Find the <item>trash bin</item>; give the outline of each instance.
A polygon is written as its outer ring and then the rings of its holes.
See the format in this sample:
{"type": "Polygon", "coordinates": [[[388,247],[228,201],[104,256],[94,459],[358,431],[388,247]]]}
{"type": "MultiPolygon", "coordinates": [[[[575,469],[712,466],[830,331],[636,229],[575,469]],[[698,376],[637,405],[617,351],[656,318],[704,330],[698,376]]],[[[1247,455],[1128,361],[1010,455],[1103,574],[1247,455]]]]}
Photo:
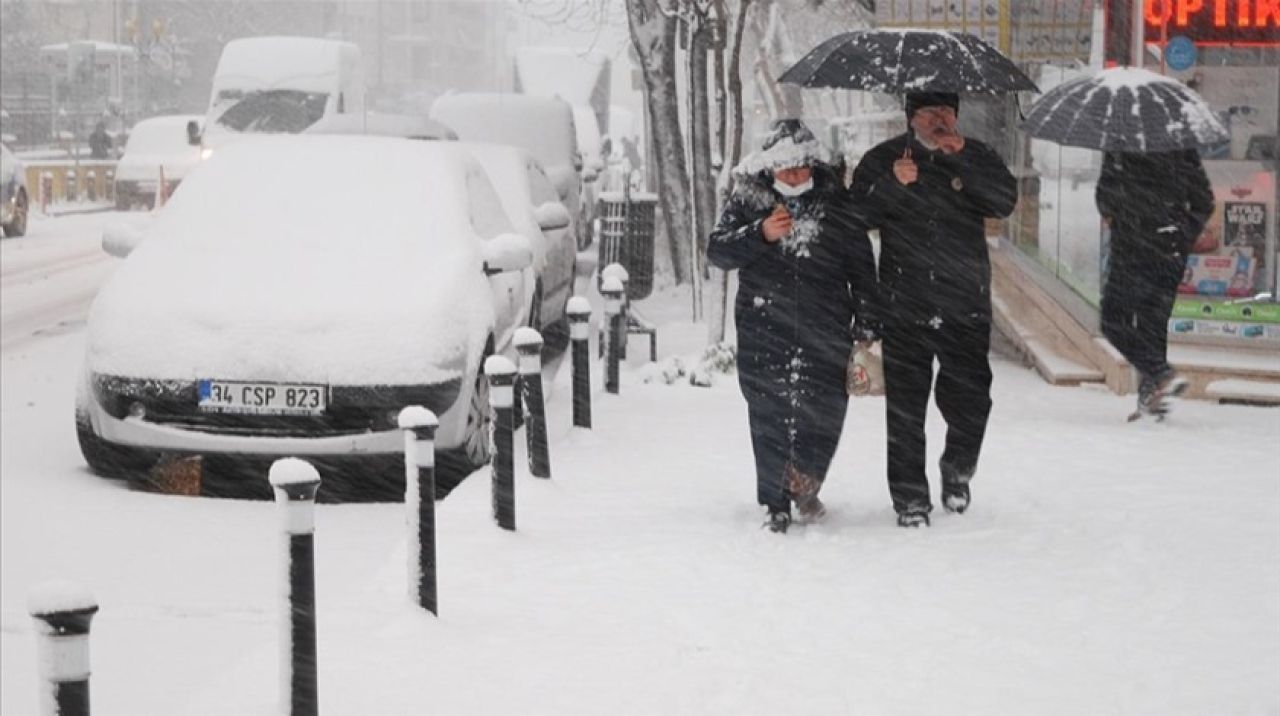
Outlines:
{"type": "Polygon", "coordinates": [[[600,219],[600,233],[598,249],[598,266],[602,269],[612,263],[620,263],[628,271],[627,300],[639,300],[648,297],[653,290],[654,264],[655,221],[658,198],[656,194],[632,192],[604,192],[599,197],[597,214],[600,219]]]}

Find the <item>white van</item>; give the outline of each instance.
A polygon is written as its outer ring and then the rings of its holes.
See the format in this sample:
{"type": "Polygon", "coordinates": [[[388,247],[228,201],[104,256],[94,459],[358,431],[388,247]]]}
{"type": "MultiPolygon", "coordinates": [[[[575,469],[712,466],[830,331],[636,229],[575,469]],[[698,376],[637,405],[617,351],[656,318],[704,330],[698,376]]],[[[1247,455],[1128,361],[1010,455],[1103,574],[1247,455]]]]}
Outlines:
{"type": "Polygon", "coordinates": [[[300,133],[323,118],[338,115],[364,116],[365,110],[365,83],[361,54],[358,46],[350,42],[306,37],[253,37],[234,40],[225,44],[213,79],[211,97],[201,138],[202,156],[206,157],[243,133],[300,133]]]}
{"type": "Polygon", "coordinates": [[[430,111],[430,117],[452,129],[461,140],[511,145],[524,149],[540,163],[554,184],[563,204],[577,220],[577,247],[584,248],[591,240],[589,218],[582,218],[592,210],[584,194],[583,159],[579,149],[573,109],[567,102],[557,98],[495,93],[458,93],[441,96],[435,100],[430,111]]]}

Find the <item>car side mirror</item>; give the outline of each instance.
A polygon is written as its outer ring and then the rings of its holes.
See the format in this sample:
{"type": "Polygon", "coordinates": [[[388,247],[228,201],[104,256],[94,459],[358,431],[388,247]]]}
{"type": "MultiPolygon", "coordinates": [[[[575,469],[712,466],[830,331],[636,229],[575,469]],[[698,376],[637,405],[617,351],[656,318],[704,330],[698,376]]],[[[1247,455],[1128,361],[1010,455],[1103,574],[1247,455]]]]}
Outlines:
{"type": "Polygon", "coordinates": [[[550,201],[542,204],[535,209],[535,218],[541,230],[546,231],[553,231],[567,228],[571,222],[571,217],[569,211],[561,202],[550,201]]]}
{"type": "Polygon", "coordinates": [[[533,257],[531,243],[525,235],[513,233],[504,233],[484,242],[482,253],[484,274],[492,276],[500,273],[521,271],[531,266],[533,257]]]}
{"type": "Polygon", "coordinates": [[[127,223],[118,222],[106,225],[102,237],[102,249],[108,254],[120,258],[125,258],[143,241],[143,232],[137,227],[127,223]]]}
{"type": "Polygon", "coordinates": [[[189,145],[194,146],[199,146],[201,142],[201,133],[199,125],[195,120],[189,120],[186,125],[187,139],[189,145]]]}

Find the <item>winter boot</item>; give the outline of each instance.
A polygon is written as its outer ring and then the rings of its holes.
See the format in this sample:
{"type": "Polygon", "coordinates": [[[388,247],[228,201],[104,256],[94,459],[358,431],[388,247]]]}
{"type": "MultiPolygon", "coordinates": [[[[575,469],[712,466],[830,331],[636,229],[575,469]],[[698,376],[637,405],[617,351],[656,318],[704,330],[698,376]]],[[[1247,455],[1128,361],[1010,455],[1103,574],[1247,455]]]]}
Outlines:
{"type": "Polygon", "coordinates": [[[823,483],[813,476],[803,473],[789,463],[786,468],[786,487],[793,500],[800,517],[808,521],[820,520],[826,513],[825,506],[818,496],[823,483]]]}
{"type": "Polygon", "coordinates": [[[1164,401],[1164,397],[1160,391],[1160,382],[1157,378],[1143,374],[1140,379],[1136,409],[1127,419],[1131,422],[1145,416],[1153,416],[1161,421],[1167,412],[1167,407],[1164,401]]]}
{"type": "Polygon", "coordinates": [[[1186,391],[1189,386],[1189,381],[1170,367],[1157,377],[1157,384],[1156,391],[1162,398],[1173,397],[1179,397],[1186,391]]]}
{"type": "Polygon", "coordinates": [[[915,511],[906,511],[898,514],[897,523],[899,527],[908,528],[918,528],[922,526],[926,527],[930,526],[930,519],[927,512],[915,511]]]}
{"type": "Polygon", "coordinates": [[[973,476],[973,470],[961,471],[945,463],[940,464],[942,476],[942,500],[944,509],[949,513],[963,514],[967,509],[970,503],[970,490],[969,483],[973,476]]]}
{"type": "Polygon", "coordinates": [[[791,522],[791,518],[790,514],[784,511],[776,511],[770,510],[769,519],[765,524],[771,532],[785,534],[787,531],[791,522]]]}

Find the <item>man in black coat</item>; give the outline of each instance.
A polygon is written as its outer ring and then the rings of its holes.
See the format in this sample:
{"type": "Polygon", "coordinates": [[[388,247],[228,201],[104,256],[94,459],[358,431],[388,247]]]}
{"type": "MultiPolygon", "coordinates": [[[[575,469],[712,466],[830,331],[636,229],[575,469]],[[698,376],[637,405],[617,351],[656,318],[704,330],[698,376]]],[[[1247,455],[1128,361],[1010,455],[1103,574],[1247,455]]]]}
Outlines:
{"type": "Polygon", "coordinates": [[[1137,370],[1140,376],[1137,413],[1162,414],[1166,411],[1164,397],[1179,394],[1188,386],[1167,363],[1168,322],[1189,251],[1213,212],[1214,197],[1198,153],[1194,150],[1150,154],[1106,153],[1095,195],[1099,212],[1111,226],[1110,253],[1099,318],[1104,335],[1137,370]]]}
{"type": "Polygon", "coordinates": [[[717,268],[740,271],[735,305],[740,387],[746,399],[756,465],[757,501],[769,509],[769,527],[784,533],[791,520],[791,500],[803,517],[819,517],[824,509],[817,496],[841,436],[847,404],[844,373],[854,341],[853,318],[862,315],[874,298],[875,270],[873,253],[864,228],[855,221],[841,179],[823,159],[825,152],[810,131],[797,120],[778,120],[760,151],[747,156],[736,170],[736,186],[708,243],[708,259],[717,268]]]}
{"type": "Polygon", "coordinates": [[[998,155],[983,143],[962,137],[955,128],[960,98],[952,93],[909,93],[905,99],[910,132],[882,143],[864,156],[855,171],[850,192],[871,227],[879,229],[881,242],[878,309],[882,325],[887,415],[888,484],[901,527],[928,525],[932,505],[925,465],[925,417],[933,381],[933,359],[939,361],[935,400],[949,428],[940,465],[944,508],[959,513],[967,509],[970,497],[969,483],[976,469],[991,406],[990,387],[992,376],[988,360],[991,318],[990,287],[991,273],[983,219],[1009,216],[1017,202],[1016,183],[998,155]]]}

